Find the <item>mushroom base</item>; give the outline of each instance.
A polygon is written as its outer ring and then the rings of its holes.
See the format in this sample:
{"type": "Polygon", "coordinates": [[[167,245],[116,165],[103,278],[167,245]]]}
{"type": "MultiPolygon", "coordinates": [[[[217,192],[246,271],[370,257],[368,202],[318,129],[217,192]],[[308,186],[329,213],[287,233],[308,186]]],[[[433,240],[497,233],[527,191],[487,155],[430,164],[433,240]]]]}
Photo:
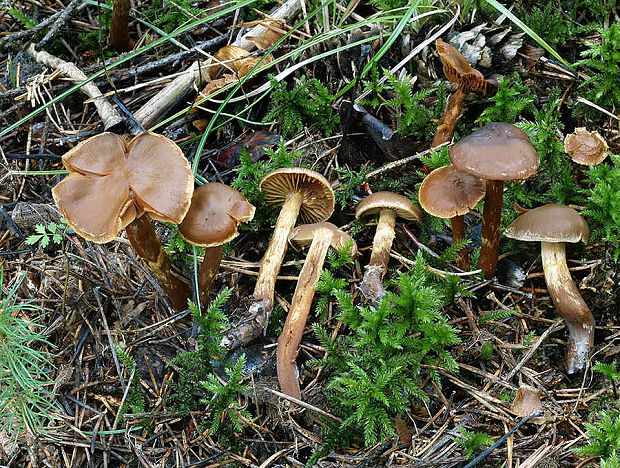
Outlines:
{"type": "Polygon", "coordinates": [[[567,345],[567,363],[568,373],[571,374],[584,368],[593,345],[595,321],[589,308],[583,299],[567,267],[564,243],[541,242],[541,249],[542,261],[545,278],[549,293],[559,313],[566,323],[569,331],[569,339],[567,345]]]}
{"type": "Polygon", "coordinates": [[[226,349],[233,350],[252,341],[262,335],[267,326],[271,312],[271,303],[265,300],[259,301],[253,300],[248,310],[248,313],[241,322],[225,332],[225,337],[224,335],[219,344],[226,349]]]}
{"type": "Polygon", "coordinates": [[[368,265],[365,269],[364,277],[360,285],[360,288],[364,301],[376,306],[378,305],[386,293],[382,283],[382,279],[384,274],[382,267],[374,265],[368,265]]]}

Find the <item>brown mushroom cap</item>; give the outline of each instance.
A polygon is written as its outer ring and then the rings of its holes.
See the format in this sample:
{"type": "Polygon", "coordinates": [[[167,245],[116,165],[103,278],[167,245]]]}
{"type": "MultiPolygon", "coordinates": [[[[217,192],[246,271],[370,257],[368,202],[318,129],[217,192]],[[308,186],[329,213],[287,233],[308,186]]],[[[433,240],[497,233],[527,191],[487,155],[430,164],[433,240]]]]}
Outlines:
{"type": "Polygon", "coordinates": [[[241,223],[250,221],[254,218],[255,207],[248,202],[245,197],[235,190],[228,186],[220,183],[207,183],[194,190],[191,206],[183,221],[178,227],[180,235],[190,243],[204,247],[212,247],[224,244],[238,236],[237,226],[241,223]]]}
{"type": "Polygon", "coordinates": [[[495,83],[485,79],[482,73],[471,66],[460,52],[456,48],[439,38],[436,41],[436,48],[442,62],[444,74],[448,80],[459,85],[465,92],[479,91],[486,95],[489,87],[495,84],[495,83]]]}
{"type": "Polygon", "coordinates": [[[420,209],[414,205],[410,199],[402,195],[386,191],[380,191],[372,194],[367,197],[358,204],[356,208],[356,218],[380,213],[383,209],[389,209],[395,212],[397,216],[407,220],[418,220],[422,218],[422,213],[420,209]]]}
{"type": "Polygon", "coordinates": [[[484,196],[485,190],[483,181],[476,176],[459,171],[451,164],[434,170],[425,178],[420,187],[418,197],[420,203],[423,209],[432,215],[442,218],[450,218],[468,213],[484,196]]]}
{"type": "Polygon", "coordinates": [[[453,164],[458,170],[472,174],[482,179],[503,181],[528,178],[536,172],[540,162],[539,157],[526,134],[521,130],[513,125],[502,123],[489,123],[477,131],[465,137],[451,147],[449,153],[453,164]]]}
{"type": "Polygon", "coordinates": [[[514,400],[511,406],[512,411],[521,417],[525,417],[537,410],[542,409],[542,405],[540,397],[540,392],[537,388],[527,385],[521,385],[518,389],[514,400]]]}
{"type": "Polygon", "coordinates": [[[309,245],[312,241],[317,230],[322,228],[332,230],[332,239],[331,244],[333,248],[338,250],[344,248],[348,242],[351,242],[351,256],[355,257],[357,253],[357,246],[355,242],[348,233],[341,230],[333,224],[328,222],[319,222],[321,223],[304,224],[294,228],[289,235],[289,241],[293,246],[301,247],[309,245]]]}
{"type": "Polygon", "coordinates": [[[62,159],[70,174],[52,189],[52,194],[57,206],[71,227],[81,236],[96,243],[104,243],[113,240],[126,225],[146,211],[155,219],[179,223],[188,211],[193,190],[193,175],[188,162],[181,150],[175,143],[160,135],[145,132],[127,143],[120,137],[111,133],[103,133],[81,143],[64,155],[62,159]]]}
{"type": "Polygon", "coordinates": [[[528,211],[520,216],[507,227],[504,233],[507,237],[524,241],[535,241],[556,243],[561,242],[569,242],[573,243],[581,241],[587,244],[589,237],[589,228],[585,220],[573,209],[567,206],[558,204],[549,204],[528,211]]]}
{"type": "Polygon", "coordinates": [[[608,145],[604,138],[596,131],[590,133],[585,127],[576,128],[574,133],[566,136],[564,143],[565,152],[571,155],[571,159],[579,164],[586,165],[595,165],[601,163],[607,156],[608,145]]]}
{"type": "Polygon", "coordinates": [[[294,167],[274,170],[265,176],[260,183],[259,189],[265,192],[267,204],[282,205],[292,194],[297,193],[302,196],[302,203],[299,214],[299,219],[305,223],[324,221],[330,217],[334,210],[335,202],[333,191],[328,181],[319,173],[309,169],[294,167]]]}

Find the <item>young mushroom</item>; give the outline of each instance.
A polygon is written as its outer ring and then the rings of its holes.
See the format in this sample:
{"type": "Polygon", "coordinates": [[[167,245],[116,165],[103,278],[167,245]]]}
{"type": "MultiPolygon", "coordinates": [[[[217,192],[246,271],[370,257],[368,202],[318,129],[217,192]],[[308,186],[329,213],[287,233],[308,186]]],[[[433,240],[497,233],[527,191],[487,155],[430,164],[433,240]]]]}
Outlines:
{"type": "Polygon", "coordinates": [[[84,141],[62,156],[62,161],[70,174],[52,189],[53,200],[68,223],[79,236],[96,243],[107,243],[116,238],[121,230],[125,229],[128,238],[136,253],[149,267],[176,310],[185,310],[189,296],[189,286],[172,272],[170,259],[163,248],[146,213],[153,219],[180,224],[189,208],[194,184],[190,166],[181,149],[172,141],[160,135],[144,133],[127,142],[113,133],[103,133],[84,141]]]}
{"type": "Polygon", "coordinates": [[[309,169],[294,167],[278,169],[267,174],[261,182],[259,187],[266,197],[266,203],[273,205],[282,205],[270,242],[262,260],[247,319],[225,335],[220,343],[226,348],[233,349],[252,340],[261,334],[266,326],[273,307],[275,284],[287,247],[288,237],[298,218],[305,223],[326,221],[333,212],[335,204],[334,195],[329,183],[321,174],[309,169]]]}
{"type": "MultiPolygon", "coordinates": [[[[452,164],[434,170],[425,178],[420,187],[418,197],[420,204],[425,211],[434,216],[451,220],[453,243],[456,244],[466,240],[464,220],[464,215],[474,208],[479,201],[484,197],[484,183],[480,178],[457,170],[452,164]]],[[[465,245],[456,255],[456,263],[459,268],[468,272],[470,267],[468,249],[465,245]]]]}
{"type": "Polygon", "coordinates": [[[383,277],[387,271],[391,248],[395,235],[395,226],[396,218],[400,217],[407,220],[418,220],[422,218],[422,212],[406,197],[392,192],[383,191],[373,193],[360,202],[356,208],[356,218],[372,215],[379,214],[379,218],[372,246],[371,260],[365,268],[364,276],[360,288],[364,299],[371,304],[377,305],[386,294],[382,284],[383,277]]]}
{"type": "Polygon", "coordinates": [[[583,165],[596,165],[601,163],[607,156],[608,145],[604,138],[596,131],[590,133],[585,127],[575,128],[575,132],[566,136],[564,143],[565,152],[570,155],[572,160],[577,163],[583,165]]]}
{"type": "Polygon", "coordinates": [[[520,216],[507,227],[504,233],[507,237],[523,241],[541,241],[541,255],[544,274],[549,293],[562,318],[566,321],[569,333],[569,340],[567,350],[567,371],[571,374],[584,368],[593,343],[595,320],[572,278],[566,262],[565,242],[573,243],[581,241],[587,243],[589,236],[589,229],[585,220],[572,208],[557,204],[549,204],[528,211],[520,216]]]}
{"type": "Polygon", "coordinates": [[[297,368],[295,362],[299,346],[311,307],[316,287],[320,277],[326,255],[330,246],[336,249],[341,249],[350,244],[350,254],[354,257],[357,252],[356,244],[349,235],[332,224],[327,222],[301,225],[291,231],[289,240],[293,245],[302,246],[310,244],[304,264],[300,274],[288,314],[281,334],[278,340],[277,353],[277,370],[278,378],[282,392],[295,398],[301,399],[297,368]]]}
{"type": "Polygon", "coordinates": [[[491,279],[495,274],[499,250],[499,233],[502,209],[504,181],[528,178],[536,172],[540,163],[539,156],[525,133],[513,125],[502,123],[490,123],[451,146],[449,153],[453,164],[456,169],[486,180],[486,191],[483,214],[482,245],[478,267],[484,270],[485,279],[491,279]]]}
{"type": "Polygon", "coordinates": [[[485,79],[482,73],[472,67],[458,50],[440,38],[436,40],[436,48],[442,62],[444,74],[448,80],[458,85],[457,89],[450,97],[440,124],[437,129],[431,146],[435,147],[443,143],[449,142],[452,138],[458,121],[462,113],[462,106],[468,94],[475,91],[482,93],[484,95],[494,93],[497,87],[495,81],[485,79]]]}
{"type": "Polygon", "coordinates": [[[206,247],[204,258],[198,274],[198,300],[203,307],[208,304],[210,289],[219,269],[224,245],[238,236],[238,227],[240,223],[252,221],[256,208],[249,203],[243,195],[229,186],[216,182],[205,184],[194,190],[190,208],[183,221],[178,227],[180,235],[189,242],[197,246],[206,247]]]}

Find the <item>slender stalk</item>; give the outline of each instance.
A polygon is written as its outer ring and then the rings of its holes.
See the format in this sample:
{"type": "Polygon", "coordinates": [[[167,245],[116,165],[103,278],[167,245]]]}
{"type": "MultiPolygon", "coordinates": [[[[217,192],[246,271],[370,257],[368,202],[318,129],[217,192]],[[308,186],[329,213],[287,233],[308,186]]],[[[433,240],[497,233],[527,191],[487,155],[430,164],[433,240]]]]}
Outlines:
{"type": "Polygon", "coordinates": [[[442,118],[442,121],[437,128],[431,147],[434,148],[442,144],[450,141],[453,137],[455,129],[462,112],[462,106],[468,93],[462,90],[460,85],[455,92],[451,95],[442,118]]]}
{"type": "Polygon", "coordinates": [[[365,300],[373,304],[377,305],[385,295],[385,290],[383,287],[382,280],[387,270],[389,261],[391,248],[395,234],[394,228],[395,228],[396,215],[394,211],[390,209],[381,209],[378,223],[373,241],[372,251],[369,264],[366,266],[364,276],[360,288],[363,296],[365,300]]]}
{"type": "Polygon", "coordinates": [[[168,297],[176,311],[184,311],[187,307],[187,301],[190,296],[190,290],[188,285],[172,273],[170,259],[164,250],[155,232],[155,230],[148,216],[142,215],[127,225],[125,229],[128,239],[136,253],[149,268],[168,297]]]}
{"type": "Polygon", "coordinates": [[[130,0],[114,0],[113,5],[113,11],[110,26],[110,44],[116,49],[120,51],[128,51],[132,48],[131,41],[129,34],[129,25],[128,21],[130,6],[130,0]]]}
{"type": "Polygon", "coordinates": [[[198,297],[202,307],[208,306],[209,302],[209,296],[212,284],[218,272],[222,257],[223,249],[223,245],[212,247],[206,247],[204,258],[199,271],[198,278],[198,297]]]}
{"type": "Polygon", "coordinates": [[[278,378],[282,392],[295,398],[301,399],[297,368],[295,362],[299,346],[311,307],[315,291],[316,284],[318,283],[326,255],[331,243],[333,235],[331,230],[323,228],[316,231],[298,280],[287,318],[282,332],[278,340],[277,355],[277,370],[278,378]]]}
{"type": "Polygon", "coordinates": [[[479,260],[478,267],[484,270],[484,275],[485,279],[490,279],[494,277],[498,260],[499,246],[499,234],[501,218],[503,198],[503,181],[486,180],[486,191],[483,216],[482,237],[482,246],[479,260]]]}
{"type": "Polygon", "coordinates": [[[567,361],[568,373],[571,374],[584,368],[593,344],[595,323],[594,318],[589,308],[583,299],[575,283],[572,278],[566,262],[565,243],[559,243],[541,242],[541,254],[545,278],[549,293],[559,313],[566,323],[569,331],[569,338],[567,346],[567,361]]]}
{"type": "MultiPolygon", "coordinates": [[[[452,217],[451,222],[453,242],[455,244],[466,240],[464,220],[464,215],[452,217]]],[[[469,271],[470,267],[468,247],[465,246],[456,253],[456,265],[461,269],[465,271],[469,271]]]]}

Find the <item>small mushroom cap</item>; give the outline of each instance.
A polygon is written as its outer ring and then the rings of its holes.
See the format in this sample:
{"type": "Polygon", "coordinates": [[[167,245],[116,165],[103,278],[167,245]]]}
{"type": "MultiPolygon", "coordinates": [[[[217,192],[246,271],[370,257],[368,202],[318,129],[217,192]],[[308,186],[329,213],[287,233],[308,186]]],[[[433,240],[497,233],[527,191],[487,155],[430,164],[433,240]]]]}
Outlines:
{"type": "Polygon", "coordinates": [[[504,233],[507,237],[523,241],[535,241],[556,243],[561,242],[569,242],[573,243],[581,241],[587,244],[589,237],[589,228],[585,220],[573,209],[567,206],[558,204],[548,204],[528,211],[521,215],[508,226],[504,233]]]}
{"type": "Polygon", "coordinates": [[[540,392],[537,388],[527,385],[521,385],[518,389],[514,400],[511,406],[512,411],[521,417],[525,417],[537,410],[542,409],[542,405],[540,397],[540,392]]]}
{"type": "Polygon", "coordinates": [[[422,213],[420,209],[414,205],[410,199],[402,195],[386,191],[380,191],[372,194],[361,201],[356,208],[356,218],[380,213],[383,209],[389,209],[395,212],[397,216],[407,220],[418,220],[422,218],[422,213]]]}
{"type": "Polygon", "coordinates": [[[418,198],[423,209],[432,215],[442,218],[450,218],[468,213],[484,196],[485,191],[484,182],[476,176],[459,171],[451,164],[434,170],[425,178],[420,187],[418,198]]]}
{"type": "Polygon", "coordinates": [[[565,152],[569,154],[574,162],[584,165],[593,165],[600,164],[607,156],[608,145],[604,138],[596,131],[590,133],[585,127],[575,128],[575,133],[567,135],[564,142],[565,152]]]}
{"type": "Polygon", "coordinates": [[[351,249],[350,253],[353,258],[357,255],[357,247],[356,243],[349,234],[341,230],[333,224],[328,222],[317,223],[300,225],[292,229],[288,239],[291,244],[296,247],[302,247],[310,244],[317,233],[322,230],[330,230],[332,235],[331,246],[337,250],[344,248],[351,241],[351,249]]]}
{"type": "Polygon", "coordinates": [[[265,192],[267,204],[281,205],[293,194],[297,193],[302,195],[302,204],[298,218],[305,223],[326,221],[334,211],[335,203],[334,193],[329,183],[320,173],[306,168],[293,167],[277,169],[266,175],[260,183],[259,189],[265,192]]]}
{"type": "Polygon", "coordinates": [[[465,137],[451,147],[449,153],[453,164],[458,170],[472,174],[482,179],[503,181],[527,178],[536,173],[540,162],[539,157],[526,134],[521,130],[513,125],[502,123],[489,123],[477,131],[465,137]]]}
{"type": "Polygon", "coordinates": [[[473,91],[479,91],[486,95],[491,89],[495,87],[495,83],[485,79],[482,73],[472,67],[461,53],[456,48],[439,38],[436,41],[436,48],[442,62],[444,74],[448,80],[459,85],[464,90],[468,92],[473,91]]]}
{"type": "Polygon", "coordinates": [[[237,191],[226,185],[219,183],[207,183],[194,190],[191,206],[183,221],[178,227],[180,235],[189,242],[196,245],[206,247],[218,246],[228,242],[238,236],[237,228],[240,223],[252,221],[256,208],[248,202],[245,197],[237,191]]]}

